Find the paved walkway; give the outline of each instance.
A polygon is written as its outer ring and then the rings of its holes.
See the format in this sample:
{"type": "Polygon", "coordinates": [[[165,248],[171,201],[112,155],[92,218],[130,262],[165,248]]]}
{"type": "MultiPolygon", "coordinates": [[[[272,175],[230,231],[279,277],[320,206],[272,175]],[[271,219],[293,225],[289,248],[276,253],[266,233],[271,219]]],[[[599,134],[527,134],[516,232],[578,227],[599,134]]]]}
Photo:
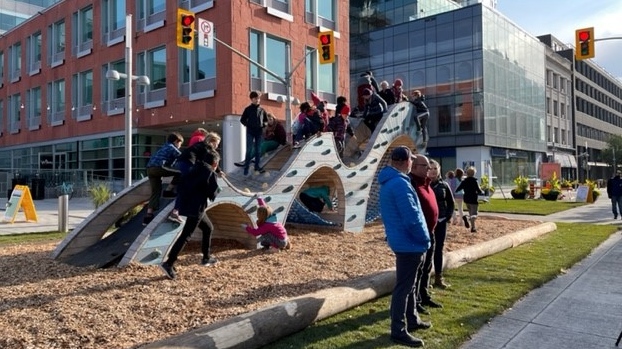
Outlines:
{"type": "MultiPolygon", "coordinates": [[[[27,221],[23,211],[17,212],[14,223],[4,219],[6,203],[7,199],[3,197],[0,201],[0,212],[2,219],[0,225],[0,235],[5,235],[25,233],[59,231],[59,206],[58,199],[34,200],[34,204],[37,215],[37,222],[27,221]]],[[[86,198],[74,198],[68,202],[69,209],[67,223],[69,230],[75,228],[80,222],[94,211],[94,207],[90,199],[86,198]]]]}
{"type": "MultiPolygon", "coordinates": [[[[622,234],[616,233],[600,246],[589,256],[562,275],[530,293],[503,314],[494,318],[489,325],[482,328],[462,349],[523,349],[527,348],[548,349],[570,349],[615,348],[615,342],[622,329],[622,250],[622,234]]],[[[605,193],[593,204],[547,216],[543,220],[562,222],[586,222],[602,224],[622,224],[622,220],[614,221],[609,200],[605,193]]]]}

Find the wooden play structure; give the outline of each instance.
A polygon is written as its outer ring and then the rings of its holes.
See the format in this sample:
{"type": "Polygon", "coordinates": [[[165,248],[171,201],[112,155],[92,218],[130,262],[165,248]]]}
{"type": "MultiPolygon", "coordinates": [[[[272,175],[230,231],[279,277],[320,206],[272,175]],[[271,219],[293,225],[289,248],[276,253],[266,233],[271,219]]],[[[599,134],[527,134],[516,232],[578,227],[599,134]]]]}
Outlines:
{"type": "MultiPolygon", "coordinates": [[[[274,210],[280,222],[319,226],[351,232],[361,232],[365,224],[379,218],[377,172],[387,164],[392,149],[397,146],[405,145],[422,153],[424,149],[414,123],[414,106],[408,102],[402,102],[391,107],[368,139],[354,145],[359,147],[356,157],[342,158],[337,153],[332,133],[325,133],[310,138],[298,149],[285,145],[262,158],[263,173],[256,172],[244,177],[241,167],[218,179],[222,190],[215,201],[208,206],[207,214],[214,226],[213,238],[235,239],[251,250],[256,248],[256,239],[241,229],[240,224],[255,224],[258,197],[262,197],[274,210]],[[337,207],[337,211],[328,213],[314,213],[307,210],[297,198],[308,186],[329,185],[337,207]]],[[[144,213],[140,213],[126,223],[139,232],[130,235],[131,242],[126,239],[105,243],[106,239],[113,240],[117,232],[110,233],[109,229],[127,212],[148,199],[150,190],[147,178],[124,190],[111,200],[97,209],[67,236],[55,249],[53,257],[71,264],[107,266],[116,264],[122,266],[134,262],[146,264],[155,264],[161,262],[181,228],[167,223],[167,217],[173,208],[174,202],[167,203],[148,226],[138,228],[134,221],[141,222],[144,213]],[[92,253],[84,253],[87,249],[102,250],[101,246],[105,246],[106,262],[87,257],[92,253]]],[[[357,127],[367,127],[362,122],[357,127]]]]}

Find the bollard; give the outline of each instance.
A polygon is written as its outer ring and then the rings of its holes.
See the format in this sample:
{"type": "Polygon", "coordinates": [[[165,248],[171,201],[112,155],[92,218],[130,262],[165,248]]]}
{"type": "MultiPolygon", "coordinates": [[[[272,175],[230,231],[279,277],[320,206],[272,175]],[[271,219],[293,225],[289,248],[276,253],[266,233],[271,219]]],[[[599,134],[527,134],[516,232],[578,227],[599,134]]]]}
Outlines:
{"type": "Polygon", "coordinates": [[[68,232],[68,207],[69,195],[60,195],[58,198],[58,231],[62,233],[68,232]]]}

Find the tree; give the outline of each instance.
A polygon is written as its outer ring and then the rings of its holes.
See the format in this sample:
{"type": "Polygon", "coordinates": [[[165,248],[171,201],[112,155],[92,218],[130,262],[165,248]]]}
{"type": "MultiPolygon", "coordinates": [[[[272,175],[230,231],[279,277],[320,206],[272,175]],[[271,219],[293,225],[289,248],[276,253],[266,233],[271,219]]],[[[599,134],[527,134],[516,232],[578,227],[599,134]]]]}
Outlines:
{"type": "MultiPolygon", "coordinates": [[[[618,135],[611,135],[607,141],[607,143],[601,154],[603,162],[607,163],[614,169],[620,164],[622,163],[622,136],[618,135]]],[[[611,172],[615,174],[615,170],[611,172]]]]}

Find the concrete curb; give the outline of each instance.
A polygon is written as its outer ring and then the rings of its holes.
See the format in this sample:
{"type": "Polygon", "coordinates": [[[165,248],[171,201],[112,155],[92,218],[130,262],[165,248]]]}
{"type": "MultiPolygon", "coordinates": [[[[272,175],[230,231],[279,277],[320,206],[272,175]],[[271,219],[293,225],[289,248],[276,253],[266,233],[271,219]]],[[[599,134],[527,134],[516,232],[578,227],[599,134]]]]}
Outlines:
{"type": "MultiPolygon", "coordinates": [[[[349,282],[343,286],[322,290],[295,298],[200,328],[140,347],[146,348],[171,349],[175,348],[252,349],[260,347],[303,329],[316,322],[390,293],[395,282],[395,269],[391,268],[349,282]]],[[[444,269],[451,269],[504,250],[516,246],[557,229],[556,224],[548,222],[528,228],[479,244],[445,254],[444,269]]]]}

